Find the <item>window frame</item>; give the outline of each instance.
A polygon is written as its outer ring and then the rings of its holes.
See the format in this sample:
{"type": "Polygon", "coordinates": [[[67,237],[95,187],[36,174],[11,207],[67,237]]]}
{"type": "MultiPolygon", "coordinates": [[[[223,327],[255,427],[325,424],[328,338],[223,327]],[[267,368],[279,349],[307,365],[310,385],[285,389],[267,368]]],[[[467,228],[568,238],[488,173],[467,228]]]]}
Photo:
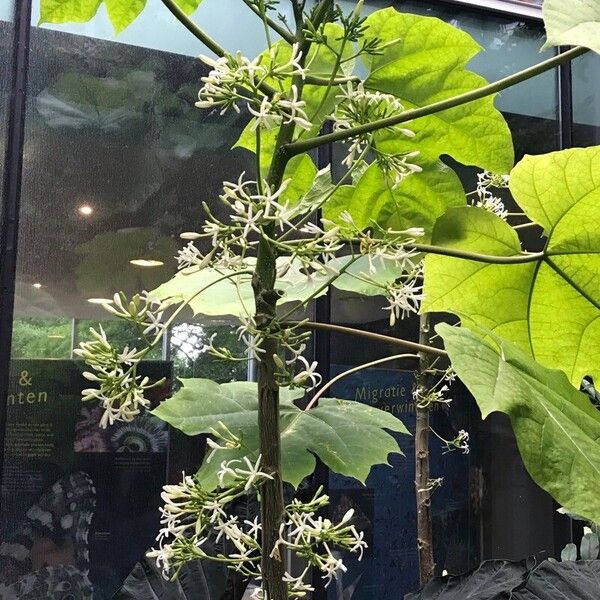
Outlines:
{"type": "Polygon", "coordinates": [[[445,2],[453,4],[464,5],[474,9],[478,9],[482,11],[493,11],[493,12],[517,16],[523,18],[532,19],[538,21],[542,21],[542,7],[533,5],[528,2],[520,0],[442,0],[445,2]]]}

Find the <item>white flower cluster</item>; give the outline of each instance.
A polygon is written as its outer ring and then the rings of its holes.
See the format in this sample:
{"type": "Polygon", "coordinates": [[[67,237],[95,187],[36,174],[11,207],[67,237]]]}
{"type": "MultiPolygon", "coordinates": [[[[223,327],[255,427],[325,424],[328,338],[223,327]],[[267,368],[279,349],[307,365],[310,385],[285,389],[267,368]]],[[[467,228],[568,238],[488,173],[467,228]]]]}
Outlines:
{"type": "Polygon", "coordinates": [[[287,518],[281,526],[279,539],[272,553],[280,552],[279,548],[284,547],[290,549],[297,555],[307,560],[308,564],[319,569],[323,573],[323,577],[326,581],[326,587],[346,569],[338,553],[334,553],[334,547],[347,550],[358,555],[358,560],[362,560],[363,552],[367,548],[363,532],[358,532],[352,521],[354,514],[354,509],[349,509],[338,523],[334,523],[330,520],[316,514],[318,509],[328,504],[328,497],[321,494],[323,490],[319,490],[314,498],[306,504],[294,500],[286,509],[287,518]],[[315,552],[315,548],[321,548],[321,552],[315,552]]]}
{"type": "Polygon", "coordinates": [[[162,494],[164,505],[161,509],[161,529],[157,538],[159,547],[148,552],[148,558],[155,558],[165,578],[176,576],[179,570],[185,563],[198,558],[212,559],[227,563],[229,567],[241,572],[246,576],[255,577],[257,572],[257,563],[260,559],[260,548],[259,539],[260,525],[257,520],[240,522],[239,517],[227,515],[226,508],[235,500],[245,495],[251,488],[258,489],[264,481],[272,477],[260,470],[260,456],[254,463],[246,456],[243,461],[237,460],[222,463],[218,475],[221,485],[227,477],[229,485],[212,492],[205,491],[194,477],[184,475],[181,484],[164,486],[162,494]],[[209,538],[219,542],[222,538],[230,540],[236,551],[228,555],[218,554],[214,556],[205,550],[209,538]]]}
{"type": "Polygon", "coordinates": [[[189,242],[178,254],[179,269],[194,267],[201,270],[210,264],[216,268],[237,270],[247,268],[248,264],[244,259],[248,250],[257,246],[259,240],[250,238],[251,234],[263,234],[265,228],[271,224],[280,230],[293,226],[291,220],[299,215],[298,207],[290,207],[287,202],[282,203],[281,199],[287,188],[289,180],[284,181],[280,187],[274,190],[264,181],[259,185],[257,181],[245,180],[245,173],[242,173],[236,182],[224,182],[223,192],[218,198],[230,209],[229,222],[225,223],[213,215],[208,206],[204,205],[208,218],[199,232],[185,232],[181,237],[189,242]],[[212,247],[208,253],[202,254],[193,241],[203,238],[210,239],[212,247]]]}
{"type": "Polygon", "coordinates": [[[508,217],[508,212],[501,198],[497,197],[490,191],[490,187],[501,188],[507,188],[510,182],[510,175],[500,175],[494,174],[488,171],[484,171],[478,174],[478,181],[476,190],[477,198],[474,205],[496,215],[504,220],[508,217]]]}
{"type": "Polygon", "coordinates": [[[309,131],[313,127],[305,112],[306,102],[299,99],[298,89],[296,85],[292,85],[289,94],[278,92],[271,98],[263,97],[259,107],[255,109],[249,102],[248,107],[249,112],[256,118],[251,128],[254,132],[259,127],[269,130],[282,124],[294,123],[301,128],[309,131]]]}
{"type": "Polygon", "coordinates": [[[441,436],[432,429],[431,430],[435,436],[443,442],[445,448],[443,453],[445,454],[456,450],[460,450],[464,454],[469,454],[470,450],[469,445],[469,433],[464,430],[460,430],[454,439],[448,440],[441,436]]]}
{"type": "Polygon", "coordinates": [[[207,77],[202,77],[203,87],[199,90],[197,108],[220,108],[221,115],[231,108],[240,113],[239,104],[246,103],[251,114],[256,118],[252,129],[262,128],[271,129],[284,123],[294,123],[305,130],[313,128],[305,112],[305,102],[300,100],[296,84],[291,86],[289,92],[274,91],[273,95],[266,95],[260,90],[267,81],[282,81],[296,75],[306,77],[306,70],[302,65],[302,54],[297,43],[292,46],[290,56],[281,56],[286,52],[284,44],[274,44],[267,53],[251,60],[239,53],[215,59],[202,55],[200,59],[212,68],[207,77]]]}
{"type": "Polygon", "coordinates": [[[104,410],[99,426],[105,428],[117,421],[131,422],[142,410],[149,408],[149,401],[144,394],[147,390],[162,384],[164,379],[151,384],[149,378],[137,375],[138,364],[163,335],[164,327],[162,321],[165,305],[151,299],[145,294],[135,296],[129,301],[121,294],[115,294],[112,303],[103,305],[107,311],[135,325],[148,346],[140,350],[128,347],[118,350],[111,345],[102,326],[97,330],[90,328],[92,340],[81,343],[79,348],[73,352],[85,361],[93,370],[84,372],[83,376],[98,386],[82,390],[82,401],[98,401],[104,410]]]}
{"type": "Polygon", "coordinates": [[[448,385],[442,385],[439,388],[439,383],[430,389],[426,389],[421,386],[417,386],[413,392],[413,398],[418,408],[423,409],[429,408],[432,404],[439,404],[450,405],[453,400],[445,396],[449,389],[448,385]]]}
{"type": "MultiPolygon", "coordinates": [[[[383,309],[390,311],[390,326],[394,326],[397,320],[406,318],[411,314],[418,313],[420,303],[424,297],[422,292],[423,288],[419,283],[419,276],[418,274],[406,279],[397,281],[386,286],[386,295],[389,305],[383,309]]],[[[416,273],[421,273],[419,269],[416,273]]]]}
{"type": "MultiPolygon", "coordinates": [[[[334,131],[344,131],[362,125],[401,114],[404,110],[402,103],[395,96],[365,89],[363,83],[357,83],[349,82],[338,97],[339,103],[333,116],[334,126],[334,131]]],[[[418,151],[398,153],[388,153],[380,151],[375,144],[373,132],[352,137],[348,141],[350,145],[348,153],[342,163],[350,168],[368,149],[375,152],[377,161],[386,175],[392,178],[394,187],[398,186],[407,176],[422,171],[420,166],[411,162],[420,155],[418,151]]],[[[387,129],[397,134],[412,138],[415,134],[412,130],[405,127],[394,126],[387,129]]]]}
{"type": "MultiPolygon", "coordinates": [[[[175,577],[185,562],[199,558],[218,561],[254,580],[261,581],[260,563],[261,551],[260,541],[262,528],[258,519],[240,521],[239,517],[227,514],[231,503],[252,490],[258,491],[263,482],[272,477],[260,470],[260,456],[255,463],[246,457],[242,460],[223,462],[218,473],[220,488],[211,492],[205,491],[196,479],[185,475],[180,485],[165,485],[162,495],[164,505],[161,509],[162,528],[157,539],[159,546],[148,553],[148,557],[155,559],[165,578],[175,577]],[[226,540],[233,546],[233,552],[225,554],[213,551],[208,545],[213,541],[217,543],[226,540]]],[[[297,577],[286,572],[285,578],[291,598],[302,598],[315,589],[305,581],[311,565],[322,572],[327,584],[345,570],[343,562],[335,553],[335,549],[357,553],[360,560],[367,543],[352,523],[353,511],[348,511],[338,524],[316,515],[317,511],[328,505],[329,499],[319,489],[312,500],[306,503],[295,500],[286,507],[284,520],[272,552],[279,555],[283,549],[289,549],[308,562],[309,567],[297,577]]],[[[252,598],[265,598],[264,591],[258,587],[252,598]]]]}

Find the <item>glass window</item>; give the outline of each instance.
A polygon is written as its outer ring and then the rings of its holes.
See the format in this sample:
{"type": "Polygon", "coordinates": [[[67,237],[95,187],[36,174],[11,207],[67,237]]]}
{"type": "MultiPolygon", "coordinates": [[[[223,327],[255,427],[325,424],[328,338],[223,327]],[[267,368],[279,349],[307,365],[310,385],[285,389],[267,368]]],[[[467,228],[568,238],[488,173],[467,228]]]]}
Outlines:
{"type": "Polygon", "coordinates": [[[572,66],[573,119],[573,141],[575,146],[588,146],[600,143],[600,94],[597,83],[600,72],[600,57],[591,52],[573,61],[572,66]]]}
{"type": "MultiPolygon", "coordinates": [[[[156,287],[175,272],[181,232],[195,228],[202,218],[201,202],[216,200],[223,181],[254,168],[244,151],[230,151],[245,123],[246,116],[213,117],[193,107],[204,67],[193,57],[203,50],[158,2],[150,2],[142,19],[115,42],[103,13],[87,25],[32,29],[12,356],[8,402],[0,539],[10,545],[0,564],[0,597],[11,597],[24,582],[43,581],[52,586],[68,580],[76,597],[111,598],[144,553],[153,545],[159,526],[160,491],[167,480],[179,481],[183,469],[191,473],[200,462],[203,443],[184,439],[149,414],[102,430],[98,427],[101,410],[94,404],[81,403],[83,363],[74,359],[73,350],[99,322],[120,348],[140,345],[140,333],[109,317],[98,303],[121,290],[129,295],[156,287]],[[31,537],[26,549],[14,545],[25,536],[31,537]]],[[[201,320],[188,313],[170,329],[164,343],[142,362],[139,373],[153,380],[167,379],[153,391],[153,405],[168,395],[175,377],[208,377],[221,381],[247,378],[247,364],[229,365],[209,359],[203,347],[215,332],[234,350],[242,350],[228,320],[201,320]]],[[[0,44],[7,51],[8,26],[0,22],[0,44]]]]}

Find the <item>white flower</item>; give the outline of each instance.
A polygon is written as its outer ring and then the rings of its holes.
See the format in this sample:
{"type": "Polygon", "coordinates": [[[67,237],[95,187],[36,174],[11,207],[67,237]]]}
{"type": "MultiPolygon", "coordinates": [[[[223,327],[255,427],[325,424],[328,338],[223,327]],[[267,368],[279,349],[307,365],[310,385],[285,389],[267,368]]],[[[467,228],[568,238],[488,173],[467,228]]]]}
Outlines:
{"type": "Polygon", "coordinates": [[[239,478],[246,478],[244,489],[248,490],[256,484],[262,483],[263,479],[272,479],[274,478],[270,475],[260,471],[261,455],[259,455],[255,463],[253,464],[246,455],[243,460],[247,467],[246,469],[240,468],[235,469],[236,473],[239,478]]]}
{"type": "Polygon", "coordinates": [[[478,181],[476,191],[477,195],[476,206],[494,214],[506,221],[508,213],[501,198],[494,196],[489,189],[490,187],[503,188],[508,187],[510,180],[510,175],[498,175],[488,171],[484,171],[478,174],[478,181]]]}
{"type": "Polygon", "coordinates": [[[303,129],[310,130],[313,126],[305,112],[304,109],[306,102],[299,99],[299,93],[296,85],[291,85],[291,97],[279,100],[278,104],[282,111],[282,115],[286,124],[293,122],[303,129]]]}
{"type": "Polygon", "coordinates": [[[322,382],[322,376],[316,372],[318,365],[319,364],[315,361],[309,364],[307,360],[302,356],[298,356],[297,359],[305,368],[294,376],[292,380],[292,384],[299,386],[305,387],[305,389],[310,390],[319,386],[322,382]]]}
{"type": "Polygon", "coordinates": [[[388,287],[388,293],[387,298],[389,305],[383,309],[390,311],[390,326],[394,325],[397,319],[403,319],[412,313],[417,313],[419,309],[420,303],[423,298],[422,290],[422,286],[418,285],[416,279],[412,279],[405,283],[388,287]]]}
{"type": "Polygon", "coordinates": [[[499,216],[501,219],[506,220],[508,215],[508,211],[505,206],[501,198],[493,196],[488,190],[485,194],[480,196],[476,203],[476,206],[499,216]]]}
{"type": "Polygon", "coordinates": [[[241,339],[245,343],[248,354],[249,357],[259,362],[262,360],[262,355],[265,355],[265,350],[261,347],[262,341],[262,337],[257,335],[255,336],[243,335],[241,339]]]}
{"type": "Polygon", "coordinates": [[[343,563],[343,559],[335,557],[330,553],[324,561],[319,566],[320,570],[324,573],[323,578],[326,580],[325,587],[328,587],[334,577],[338,579],[340,572],[347,572],[347,567],[343,563]]]}
{"type": "Polygon", "coordinates": [[[274,479],[271,475],[260,471],[261,456],[259,455],[254,465],[246,455],[242,460],[223,461],[217,474],[220,487],[226,487],[226,479],[230,479],[234,481],[244,481],[244,490],[248,490],[262,483],[264,479],[274,479]],[[237,467],[238,464],[245,464],[247,468],[237,467]]]}
{"type": "MultiPolygon", "coordinates": [[[[334,131],[343,131],[354,127],[401,114],[405,109],[397,97],[376,91],[365,90],[363,83],[356,84],[350,80],[342,89],[342,93],[337,96],[339,102],[333,117],[334,123],[333,127],[334,131]]],[[[347,140],[350,144],[348,154],[342,163],[350,168],[359,156],[373,143],[373,134],[370,133],[352,137],[347,140]]],[[[386,161],[397,163],[396,167],[398,180],[410,173],[420,169],[417,165],[410,165],[407,161],[409,157],[403,160],[401,155],[389,155],[386,161]]],[[[411,129],[394,126],[386,129],[400,135],[413,138],[415,133],[411,129]]]]}
{"type": "Polygon", "coordinates": [[[281,64],[277,64],[278,54],[279,56],[280,46],[276,45],[272,47],[269,52],[272,65],[272,74],[276,77],[283,78],[287,78],[294,75],[299,75],[304,79],[308,71],[301,65],[302,54],[299,50],[299,43],[294,43],[292,46],[291,56],[287,62],[281,64]]]}
{"type": "Polygon", "coordinates": [[[260,127],[262,127],[269,130],[281,124],[283,119],[281,115],[273,110],[274,108],[272,102],[266,97],[264,97],[258,109],[254,109],[252,105],[248,102],[248,110],[256,119],[251,129],[254,131],[260,127]]]}

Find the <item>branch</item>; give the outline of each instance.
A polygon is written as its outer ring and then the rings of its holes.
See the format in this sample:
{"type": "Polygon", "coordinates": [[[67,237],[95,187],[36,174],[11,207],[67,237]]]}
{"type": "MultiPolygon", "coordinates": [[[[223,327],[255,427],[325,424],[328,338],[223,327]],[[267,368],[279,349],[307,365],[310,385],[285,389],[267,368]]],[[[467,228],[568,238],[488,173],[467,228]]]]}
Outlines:
{"type": "Polygon", "coordinates": [[[439,246],[423,244],[411,244],[406,246],[406,249],[432,254],[458,258],[491,264],[522,264],[536,262],[546,257],[544,252],[524,254],[509,256],[488,255],[475,253],[469,251],[439,246]]]}
{"type": "Polygon", "coordinates": [[[444,357],[448,356],[446,351],[438,348],[394,337],[339,325],[306,321],[300,322],[289,322],[288,324],[297,326],[301,328],[317,330],[325,330],[333,332],[367,338],[376,341],[404,347],[417,352],[424,352],[444,357]]]}
{"type": "Polygon", "coordinates": [[[270,28],[276,33],[284,40],[291,45],[297,41],[295,37],[289,31],[272,19],[268,17],[263,17],[258,9],[252,0],[242,0],[248,7],[251,10],[258,16],[262,19],[264,19],[270,28]]]}
{"type": "MultiPolygon", "coordinates": [[[[305,84],[312,85],[323,86],[325,87],[329,85],[330,81],[329,79],[317,76],[307,75],[305,78],[305,84]]],[[[356,76],[350,76],[348,77],[344,77],[336,78],[332,81],[334,85],[342,85],[346,83],[351,82],[360,83],[361,79],[356,76]]]]}
{"type": "MultiPolygon", "coordinates": [[[[167,8],[180,22],[185,28],[210,50],[215,54],[220,57],[227,55],[228,51],[202,29],[192,20],[186,14],[174,0],[160,0],[167,8]]],[[[261,91],[271,98],[276,92],[272,87],[265,83],[260,86],[261,91]]]]}
{"type": "Polygon", "coordinates": [[[191,19],[185,13],[175,0],[161,0],[168,9],[180,22],[185,27],[199,40],[209,49],[216,54],[221,57],[227,54],[227,50],[223,47],[205,32],[191,19]]]}
{"type": "Polygon", "coordinates": [[[303,140],[289,144],[283,149],[290,157],[307,152],[322,145],[343,141],[352,137],[363,135],[437,113],[478,100],[496,93],[541,74],[586,53],[588,49],[581,47],[576,47],[568,51],[498,81],[457,96],[422,107],[406,111],[398,115],[311,139],[303,140]]]}
{"type": "Polygon", "coordinates": [[[313,397],[304,410],[305,412],[311,409],[323,395],[328,390],[338,381],[352,374],[372,367],[399,359],[405,359],[409,358],[418,360],[419,356],[415,354],[400,354],[398,355],[394,355],[359,365],[348,370],[336,376],[323,386],[313,397]]]}

